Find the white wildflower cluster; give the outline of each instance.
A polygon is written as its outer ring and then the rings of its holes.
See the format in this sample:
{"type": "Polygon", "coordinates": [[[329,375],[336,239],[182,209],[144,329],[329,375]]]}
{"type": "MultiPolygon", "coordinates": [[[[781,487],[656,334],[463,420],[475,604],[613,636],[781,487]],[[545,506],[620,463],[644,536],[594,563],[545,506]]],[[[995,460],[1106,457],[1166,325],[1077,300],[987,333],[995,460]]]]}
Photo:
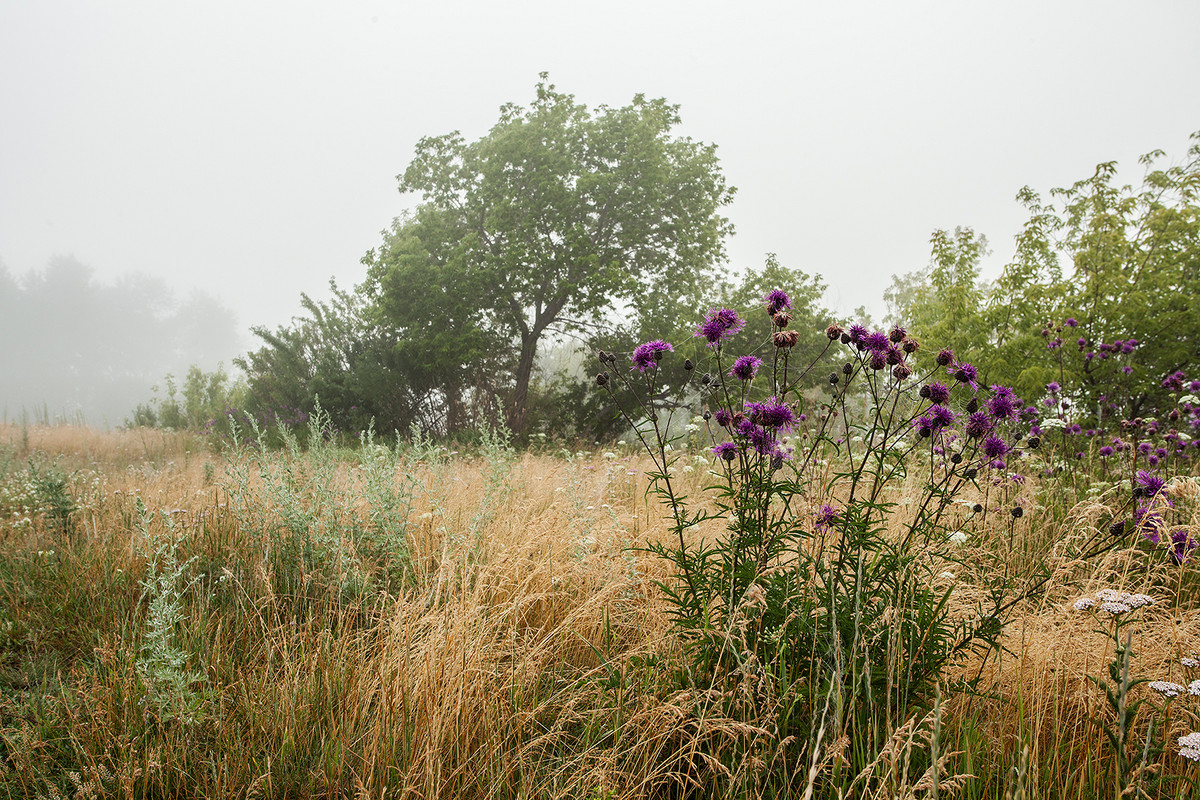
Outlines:
{"type": "Polygon", "coordinates": [[[1083,597],[1076,601],[1072,606],[1077,610],[1081,611],[1096,607],[1101,611],[1114,615],[1118,615],[1154,603],[1154,598],[1145,594],[1134,594],[1105,588],[1095,593],[1095,598],[1083,597]]]}
{"type": "Polygon", "coordinates": [[[968,538],[968,534],[963,531],[959,530],[948,535],[948,539],[952,544],[960,545],[966,542],[968,538]]]}
{"type": "Polygon", "coordinates": [[[1047,429],[1055,429],[1064,430],[1067,426],[1066,421],[1060,418],[1047,418],[1039,422],[1040,427],[1044,430],[1047,429]]]}
{"type": "Polygon", "coordinates": [[[1194,680],[1188,685],[1187,690],[1188,694],[1192,696],[1200,696],[1200,679],[1194,680]]]}
{"type": "Polygon", "coordinates": [[[1180,659],[1181,665],[1188,668],[1193,668],[1200,667],[1200,662],[1196,658],[1190,657],[1184,657],[1180,659]]]}
{"type": "Polygon", "coordinates": [[[1193,394],[1187,394],[1180,397],[1178,403],[1180,405],[1187,404],[1195,406],[1196,405],[1200,405],[1200,398],[1193,394]]]}
{"type": "Polygon", "coordinates": [[[1179,752],[1180,755],[1193,761],[1200,761],[1200,732],[1193,732],[1178,738],[1179,752]]]}
{"type": "Polygon", "coordinates": [[[1170,698],[1178,697],[1186,691],[1185,687],[1179,684],[1167,681],[1152,681],[1147,685],[1150,689],[1159,693],[1165,697],[1170,698]]]}

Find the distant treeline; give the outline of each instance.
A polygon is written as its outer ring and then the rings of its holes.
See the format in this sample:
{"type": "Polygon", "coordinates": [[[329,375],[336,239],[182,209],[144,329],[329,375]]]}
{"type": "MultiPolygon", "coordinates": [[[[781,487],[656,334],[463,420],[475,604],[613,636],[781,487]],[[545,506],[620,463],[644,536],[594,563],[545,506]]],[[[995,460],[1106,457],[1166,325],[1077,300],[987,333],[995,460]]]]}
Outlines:
{"type": "Polygon", "coordinates": [[[41,270],[16,277],[0,264],[0,414],[9,421],[85,421],[94,425],[123,425],[137,403],[146,399],[166,373],[184,374],[192,363],[211,369],[240,352],[241,342],[233,313],[207,294],[197,292],[182,300],[174,296],[162,281],[134,274],[107,284],[96,280],[91,270],[72,257],[55,257],[41,270]]]}

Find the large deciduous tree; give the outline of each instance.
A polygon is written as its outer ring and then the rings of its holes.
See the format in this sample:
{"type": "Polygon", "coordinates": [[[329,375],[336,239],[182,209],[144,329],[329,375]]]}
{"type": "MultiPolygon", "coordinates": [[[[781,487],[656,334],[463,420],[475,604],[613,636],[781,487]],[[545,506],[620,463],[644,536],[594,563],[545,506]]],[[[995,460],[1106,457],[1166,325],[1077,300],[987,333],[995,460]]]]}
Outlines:
{"type": "Polygon", "coordinates": [[[589,109],[549,84],[544,73],[531,106],[504,105],[498,123],[481,139],[469,143],[457,132],[420,140],[413,162],[399,178],[400,191],[421,193],[422,203],[409,223],[391,231],[379,253],[367,256],[380,306],[402,330],[420,326],[419,312],[398,301],[406,275],[419,270],[433,316],[444,315],[449,300],[458,303],[452,315],[467,316],[499,336],[500,344],[512,352],[505,411],[510,429],[523,431],[531,377],[540,345],[547,333],[579,331],[617,310],[638,317],[679,311],[679,298],[699,296],[724,257],[724,238],[732,227],[719,210],[733,198],[717,161],[715,146],[671,134],[680,121],[677,106],[638,95],[625,107],[589,109]]]}

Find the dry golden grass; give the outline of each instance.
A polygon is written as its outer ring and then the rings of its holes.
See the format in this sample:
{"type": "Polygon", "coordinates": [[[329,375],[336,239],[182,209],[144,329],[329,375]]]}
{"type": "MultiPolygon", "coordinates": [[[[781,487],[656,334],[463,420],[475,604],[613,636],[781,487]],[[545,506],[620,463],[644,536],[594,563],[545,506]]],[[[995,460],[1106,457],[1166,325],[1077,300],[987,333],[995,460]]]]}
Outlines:
{"type": "MultiPolygon", "coordinates": [[[[0,426],[0,444],[19,463],[36,451],[77,475],[79,510],[75,540],[59,542],[43,522],[17,531],[0,520],[0,564],[8,565],[0,607],[21,635],[3,643],[0,784],[11,796],[222,797],[666,797],[730,769],[718,755],[743,749],[746,775],[773,765],[755,760],[770,732],[720,715],[720,700],[702,688],[672,690],[660,667],[679,653],[664,601],[652,582],[668,578],[666,565],[632,548],[670,532],[660,507],[645,495],[644,459],[587,454],[572,461],[546,455],[519,455],[501,502],[474,537],[465,537],[488,491],[484,462],[460,456],[418,466],[408,545],[419,580],[396,592],[354,593],[314,582],[308,601],[282,595],[263,550],[265,533],[282,524],[277,508],[238,508],[226,458],[184,433],[0,426]],[[176,639],[203,677],[194,687],[199,708],[192,722],[148,698],[139,662],[145,535],[137,520],[137,498],[153,511],[171,514],[183,559],[197,558],[176,639]],[[53,568],[39,566],[37,551],[57,549],[53,568]]],[[[1112,756],[1092,720],[1106,716],[1102,695],[1086,676],[1105,674],[1112,647],[1091,617],[1070,608],[1075,597],[1103,586],[1154,593],[1161,602],[1140,612],[1134,639],[1137,675],[1188,682],[1178,659],[1200,648],[1200,614],[1177,570],[1146,571],[1145,560],[1120,551],[1092,564],[1072,560],[1073,545],[1103,518],[1098,502],[1078,507],[1063,527],[1046,531],[1033,513],[1014,523],[1002,515],[970,542],[983,566],[956,575],[955,613],[972,614],[997,570],[1048,551],[1055,576],[1046,592],[1020,604],[1003,638],[1009,652],[958,665],[955,676],[981,675],[980,696],[948,698],[941,723],[942,795],[1004,797],[1016,767],[1027,797],[1084,797],[1110,773],[1112,756]],[[1006,551],[1014,537],[1025,543],[1011,558],[983,558],[1006,551]]],[[[891,778],[861,785],[862,797],[930,797],[931,773],[907,775],[910,750],[929,745],[931,720],[916,720],[881,758],[891,778]]],[[[1199,706],[1182,698],[1159,730],[1171,739],[1200,727],[1199,706]]],[[[352,518],[367,516],[350,463],[339,465],[334,479],[352,518]]],[[[831,767],[839,743],[825,740],[826,758],[810,755],[814,780],[831,767]]],[[[1169,748],[1155,762],[1160,770],[1197,772],[1169,748]]],[[[700,495],[707,466],[676,476],[690,494],[700,495]]],[[[1005,502],[1032,497],[1032,487],[1004,487],[1005,502]]],[[[720,535],[714,522],[700,533],[720,535]]]]}

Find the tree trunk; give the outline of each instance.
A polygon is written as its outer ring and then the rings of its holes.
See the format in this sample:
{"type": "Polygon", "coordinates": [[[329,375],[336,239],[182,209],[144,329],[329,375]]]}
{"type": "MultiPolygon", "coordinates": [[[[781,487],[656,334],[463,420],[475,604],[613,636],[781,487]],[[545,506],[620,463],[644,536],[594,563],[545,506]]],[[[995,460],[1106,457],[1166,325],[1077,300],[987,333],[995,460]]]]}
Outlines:
{"type": "Polygon", "coordinates": [[[530,381],[536,357],[538,334],[532,333],[522,337],[520,357],[514,376],[515,381],[507,415],[507,424],[513,435],[519,438],[525,433],[526,415],[530,381]]]}

